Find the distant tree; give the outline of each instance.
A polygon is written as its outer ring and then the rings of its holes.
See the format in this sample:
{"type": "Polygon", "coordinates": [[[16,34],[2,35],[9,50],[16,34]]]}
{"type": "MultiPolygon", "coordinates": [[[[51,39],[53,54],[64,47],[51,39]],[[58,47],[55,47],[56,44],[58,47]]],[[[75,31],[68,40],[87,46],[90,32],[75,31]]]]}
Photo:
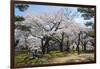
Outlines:
{"type": "MultiPolygon", "coordinates": [[[[17,30],[21,30],[19,31],[23,34],[25,42],[25,45],[23,45],[24,47],[25,50],[27,48],[28,50],[27,40],[27,36],[28,38],[29,32],[31,27],[29,26],[22,25],[21,21],[22,23],[22,20],[17,20],[19,21],[15,21],[15,29],[17,30]]],[[[17,42],[20,40],[16,40],[18,41],[14,43],[17,44],[15,43],[19,44],[17,42]]],[[[17,36],[15,33],[15,38],[17,36]]],[[[20,33],[19,32],[19,34],[20,34],[20,33]]]]}
{"type": "Polygon", "coordinates": [[[24,11],[28,9],[29,5],[27,4],[15,4],[15,7],[19,9],[19,11],[23,12],[24,11]]]}
{"type": "MultiPolygon", "coordinates": [[[[78,10],[82,15],[82,16],[85,20],[89,20],[93,18],[94,18],[96,13],[95,14],[95,9],[93,8],[78,8],[78,10]]],[[[87,21],[85,24],[88,28],[89,26],[92,27],[92,30],[87,33],[88,38],[89,37],[92,37],[94,39],[96,35],[93,29],[95,28],[95,25],[93,21],[87,21]]],[[[83,43],[84,49],[85,50],[86,50],[86,46],[88,42],[87,40],[87,36],[85,39],[81,40],[82,45],[83,43]]],[[[95,45],[93,40],[90,41],[92,44],[93,47],[95,45]]]]}
{"type": "Polygon", "coordinates": [[[87,49],[86,46],[89,41],[89,38],[87,37],[89,37],[86,32],[83,31],[80,36],[80,41],[83,47],[83,48],[84,53],[87,49]]]}
{"type": "MultiPolygon", "coordinates": [[[[25,20],[24,17],[20,16],[15,16],[15,29],[21,30],[23,32],[25,41],[25,47],[28,48],[27,44],[27,40],[26,40],[28,36],[29,35],[25,32],[28,32],[30,29],[31,28],[21,24],[21,22],[25,20]]],[[[23,12],[28,9],[29,5],[25,4],[15,4],[15,8],[18,8],[19,10],[19,11],[23,12]]],[[[16,46],[18,43],[18,39],[16,44],[16,42],[15,41],[16,46]]]]}
{"type": "Polygon", "coordinates": [[[78,8],[78,10],[81,14],[82,12],[82,18],[83,16],[85,20],[88,20],[94,17],[95,15],[95,13],[94,8],[78,8]]]}
{"type": "Polygon", "coordinates": [[[15,21],[24,21],[25,20],[24,17],[20,16],[15,16],[15,21]]]}
{"type": "Polygon", "coordinates": [[[81,31],[78,35],[78,39],[77,43],[76,50],[79,56],[80,52],[80,46],[79,48],[80,42],[80,37],[81,31]]]}
{"type": "Polygon", "coordinates": [[[91,22],[86,22],[85,24],[88,28],[88,26],[92,26],[94,24],[91,22]]]}
{"type": "MultiPolygon", "coordinates": [[[[95,9],[93,8],[81,8],[81,7],[77,9],[78,11],[79,12],[83,14],[81,15],[84,19],[85,20],[89,20],[93,18],[94,18],[95,14],[95,9]]],[[[94,27],[94,25],[92,21],[87,22],[85,24],[86,26],[90,26],[94,27]]]]}

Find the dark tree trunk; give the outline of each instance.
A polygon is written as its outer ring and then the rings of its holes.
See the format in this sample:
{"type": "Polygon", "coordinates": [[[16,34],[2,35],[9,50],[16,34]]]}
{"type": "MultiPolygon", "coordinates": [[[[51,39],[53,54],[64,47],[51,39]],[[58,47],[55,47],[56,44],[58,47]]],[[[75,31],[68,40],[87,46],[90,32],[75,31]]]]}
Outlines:
{"type": "Polygon", "coordinates": [[[63,44],[64,36],[64,32],[60,35],[62,35],[62,37],[60,45],[60,51],[63,52],[63,44]]]}
{"type": "Polygon", "coordinates": [[[44,55],[45,54],[49,52],[48,50],[49,48],[48,49],[49,45],[50,37],[47,36],[45,39],[46,40],[42,39],[41,40],[42,51],[44,55]],[[43,42],[44,41],[45,41],[44,45],[43,42]]]}
{"type": "MultiPolygon", "coordinates": [[[[61,22],[58,22],[58,23],[56,27],[55,31],[57,31],[59,26],[61,22]]],[[[64,33],[64,32],[63,31],[63,33],[64,33]]]]}
{"type": "Polygon", "coordinates": [[[88,41],[82,42],[81,40],[82,45],[82,49],[84,52],[88,49],[86,49],[86,44],[87,46],[88,41]]]}
{"type": "Polygon", "coordinates": [[[27,42],[27,38],[25,36],[25,49],[28,49],[27,42]]]}
{"type": "Polygon", "coordinates": [[[48,41],[47,49],[47,53],[49,53],[49,43],[48,41]]]}
{"type": "Polygon", "coordinates": [[[68,37],[67,43],[67,47],[66,51],[69,52],[70,50],[70,46],[69,39],[68,37]]]}
{"type": "Polygon", "coordinates": [[[44,45],[45,49],[45,55],[47,53],[48,49],[49,38],[47,37],[44,45]]]}
{"type": "Polygon", "coordinates": [[[78,35],[78,43],[76,49],[78,53],[79,56],[80,53],[80,47],[79,49],[80,41],[80,32],[78,35]]]}
{"type": "Polygon", "coordinates": [[[15,45],[16,48],[17,44],[18,46],[19,40],[16,40],[15,45]]]}
{"type": "Polygon", "coordinates": [[[84,51],[88,50],[86,48],[86,42],[84,45],[84,51]]]}
{"type": "Polygon", "coordinates": [[[44,54],[45,51],[43,42],[44,40],[45,39],[41,39],[41,45],[42,53],[44,54]]]}

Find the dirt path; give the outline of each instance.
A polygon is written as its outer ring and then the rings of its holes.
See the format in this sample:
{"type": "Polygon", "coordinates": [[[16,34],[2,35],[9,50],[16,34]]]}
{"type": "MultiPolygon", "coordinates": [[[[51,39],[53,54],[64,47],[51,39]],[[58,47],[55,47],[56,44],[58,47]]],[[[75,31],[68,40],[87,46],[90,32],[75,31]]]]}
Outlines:
{"type": "Polygon", "coordinates": [[[87,62],[95,60],[94,59],[94,54],[82,54],[78,55],[74,54],[75,55],[71,54],[73,55],[69,55],[65,57],[55,58],[54,57],[51,61],[51,63],[64,63],[77,62],[87,62]]]}

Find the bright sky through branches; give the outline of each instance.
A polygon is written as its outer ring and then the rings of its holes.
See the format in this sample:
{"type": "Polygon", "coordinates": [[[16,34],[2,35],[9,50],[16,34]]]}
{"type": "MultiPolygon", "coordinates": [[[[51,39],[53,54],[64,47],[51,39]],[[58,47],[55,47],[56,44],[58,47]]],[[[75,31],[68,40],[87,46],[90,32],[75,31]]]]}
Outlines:
{"type": "Polygon", "coordinates": [[[74,18],[76,19],[74,19],[78,24],[79,22],[82,26],[86,26],[84,25],[85,21],[83,18],[82,16],[81,18],[81,13],[77,12],[77,10],[78,7],[70,7],[60,6],[56,6],[42,5],[29,5],[29,7],[26,11],[22,12],[18,10],[20,9],[15,8],[15,16],[25,16],[29,13],[32,13],[34,15],[38,15],[46,12],[47,13],[54,13],[61,9],[69,8],[74,12],[76,12],[78,13],[78,16],[74,18]]]}

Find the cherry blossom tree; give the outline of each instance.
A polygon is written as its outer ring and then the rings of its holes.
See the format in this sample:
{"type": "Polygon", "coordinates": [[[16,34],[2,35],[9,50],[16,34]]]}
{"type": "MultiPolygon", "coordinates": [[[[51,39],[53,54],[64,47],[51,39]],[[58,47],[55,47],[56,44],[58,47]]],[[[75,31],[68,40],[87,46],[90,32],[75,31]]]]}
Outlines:
{"type": "Polygon", "coordinates": [[[22,46],[27,47],[27,49],[29,49],[33,54],[37,56],[36,53],[38,53],[38,56],[41,51],[43,55],[44,54],[49,53],[50,49],[51,51],[50,47],[56,48],[55,47],[57,46],[61,52],[65,51],[70,52],[71,46],[73,45],[75,46],[76,44],[76,50],[78,53],[79,55],[80,51],[80,43],[81,43],[85,46],[84,42],[87,42],[83,40],[81,36],[81,31],[83,31],[87,32],[87,29],[83,27],[78,23],[75,22],[74,19],[77,13],[76,12],[72,12],[69,8],[67,9],[61,9],[58,11],[54,13],[44,13],[40,15],[34,15],[29,13],[28,15],[23,18],[26,20],[22,21],[19,21],[15,22],[15,43],[17,47],[22,46]]]}

